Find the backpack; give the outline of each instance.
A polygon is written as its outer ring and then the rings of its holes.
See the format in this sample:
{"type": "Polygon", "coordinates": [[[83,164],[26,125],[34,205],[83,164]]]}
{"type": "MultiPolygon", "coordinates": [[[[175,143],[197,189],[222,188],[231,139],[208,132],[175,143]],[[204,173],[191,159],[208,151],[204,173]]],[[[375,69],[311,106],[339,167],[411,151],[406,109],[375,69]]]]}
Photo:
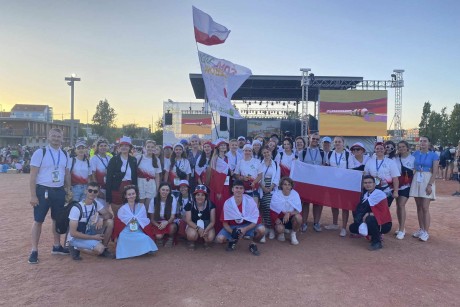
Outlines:
{"type": "Polygon", "coordinates": [[[64,207],[57,215],[55,219],[55,229],[58,234],[65,234],[68,232],[69,224],[69,215],[71,210],[74,206],[78,208],[80,212],[79,221],[82,217],[83,213],[82,208],[79,202],[75,201],[71,201],[71,202],[64,206],[64,207]]]}
{"type": "MultiPolygon", "coordinates": [[[[349,166],[348,164],[349,156],[349,152],[345,150],[346,162],[346,167],[348,170],[349,166]]],[[[328,159],[330,162],[331,155],[332,157],[332,152],[331,150],[328,154],[328,159]]],[[[329,164],[330,166],[330,163],[329,164]]]]}
{"type": "MultiPolygon", "coordinates": [[[[305,157],[308,150],[308,148],[306,148],[302,150],[302,160],[300,161],[304,162],[305,161],[305,157]]],[[[320,147],[319,150],[322,162],[324,165],[324,152],[320,147]]]]}
{"type": "MultiPolygon", "coordinates": [[[[42,150],[42,158],[40,163],[40,167],[41,167],[44,157],[46,153],[46,147],[43,147],[42,150]]],[[[67,153],[68,152],[64,151],[61,147],[61,150],[64,154],[67,160],[67,157],[68,159],[67,153]]]]}

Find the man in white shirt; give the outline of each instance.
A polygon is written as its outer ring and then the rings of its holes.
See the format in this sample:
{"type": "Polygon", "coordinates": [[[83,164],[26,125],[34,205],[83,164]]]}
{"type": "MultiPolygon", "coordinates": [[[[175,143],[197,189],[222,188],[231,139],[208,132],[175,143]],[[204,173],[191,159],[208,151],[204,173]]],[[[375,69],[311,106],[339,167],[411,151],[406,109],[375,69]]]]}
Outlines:
{"type": "Polygon", "coordinates": [[[51,217],[53,221],[52,230],[54,242],[51,254],[69,255],[69,250],[61,245],[60,239],[61,235],[56,232],[55,227],[55,220],[60,211],[64,210],[66,191],[69,191],[70,187],[64,188],[65,182],[71,182],[68,178],[70,174],[66,167],[68,159],[67,153],[62,150],[61,146],[63,139],[63,133],[61,129],[57,128],[51,128],[48,134],[48,139],[49,145],[42,149],[36,150],[32,156],[30,166],[30,188],[31,198],[30,203],[34,210],[34,222],[32,228],[32,250],[28,261],[31,265],[39,263],[38,256],[38,244],[41,232],[42,225],[49,210],[51,207],[51,217]]]}

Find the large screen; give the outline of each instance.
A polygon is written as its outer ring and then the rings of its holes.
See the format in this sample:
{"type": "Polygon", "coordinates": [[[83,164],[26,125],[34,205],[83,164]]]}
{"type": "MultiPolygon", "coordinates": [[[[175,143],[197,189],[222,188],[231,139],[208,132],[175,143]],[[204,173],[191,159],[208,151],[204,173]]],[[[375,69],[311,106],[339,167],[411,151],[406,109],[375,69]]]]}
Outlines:
{"type": "Polygon", "coordinates": [[[321,135],[342,136],[383,136],[387,134],[387,91],[377,90],[320,90],[319,121],[319,131],[321,135]]]}
{"type": "Polygon", "coordinates": [[[273,134],[281,135],[280,134],[280,130],[281,122],[280,120],[272,120],[264,119],[266,120],[253,119],[249,119],[247,122],[247,136],[253,137],[253,138],[257,136],[262,135],[265,137],[269,137],[273,134]]]}
{"type": "Polygon", "coordinates": [[[182,114],[181,123],[181,134],[211,134],[211,129],[212,123],[211,114],[182,114]]]}

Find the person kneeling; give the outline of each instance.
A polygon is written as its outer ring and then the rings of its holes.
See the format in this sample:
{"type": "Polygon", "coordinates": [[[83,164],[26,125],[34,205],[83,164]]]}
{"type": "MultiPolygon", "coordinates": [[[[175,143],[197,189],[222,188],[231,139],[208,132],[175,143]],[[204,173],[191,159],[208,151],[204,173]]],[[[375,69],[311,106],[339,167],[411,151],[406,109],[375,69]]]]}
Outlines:
{"type": "Polygon", "coordinates": [[[111,236],[113,228],[113,223],[112,214],[99,202],[96,199],[99,192],[99,186],[96,182],[92,182],[87,185],[85,199],[72,207],[69,214],[69,235],[68,239],[70,248],[71,255],[74,260],[81,260],[80,251],[84,251],[93,254],[111,258],[114,256],[108,251],[107,246],[111,236]]]}
{"type": "Polygon", "coordinates": [[[270,205],[270,217],[274,226],[275,224],[275,230],[278,236],[278,241],[285,241],[285,235],[284,233],[285,229],[291,230],[291,244],[298,245],[299,243],[296,237],[296,233],[300,229],[302,222],[302,214],[301,216],[302,206],[299,194],[293,189],[293,182],[291,178],[287,177],[283,177],[280,181],[281,190],[278,190],[273,194],[270,205]]]}
{"type": "Polygon", "coordinates": [[[114,239],[118,237],[116,249],[116,259],[121,259],[134,257],[146,254],[150,254],[156,252],[158,249],[154,242],[153,228],[147,216],[144,204],[139,202],[139,193],[137,187],[134,185],[129,185],[124,187],[123,198],[124,205],[119,208],[115,222],[115,227],[113,235],[114,239]]]}
{"type": "Polygon", "coordinates": [[[357,207],[354,213],[354,223],[349,226],[350,232],[357,234],[366,235],[365,229],[367,225],[367,232],[371,238],[371,244],[369,248],[371,251],[380,249],[383,247],[381,241],[381,235],[390,232],[392,225],[391,216],[386,195],[383,191],[376,189],[375,178],[369,175],[363,176],[363,186],[365,191],[360,202],[357,207]],[[360,225],[364,222],[366,226],[362,225],[361,228],[365,231],[360,231],[360,225]]]}
{"type": "Polygon", "coordinates": [[[214,223],[215,225],[215,205],[209,200],[206,186],[202,185],[198,185],[195,189],[193,195],[193,201],[188,203],[185,207],[186,214],[185,214],[187,226],[186,231],[187,239],[190,243],[188,248],[192,250],[195,248],[195,242],[201,237],[204,241],[204,247],[207,249],[210,243],[214,240],[215,236],[214,223]]]}
{"type": "Polygon", "coordinates": [[[261,219],[257,205],[252,197],[244,194],[244,183],[240,180],[235,180],[232,188],[233,196],[225,201],[222,213],[220,218],[223,223],[223,228],[217,236],[216,241],[219,243],[224,243],[228,241],[227,251],[231,251],[235,250],[238,240],[246,236],[250,236],[253,240],[249,246],[250,252],[256,256],[261,255],[254,241],[259,241],[265,235],[265,228],[261,223],[261,219]]]}

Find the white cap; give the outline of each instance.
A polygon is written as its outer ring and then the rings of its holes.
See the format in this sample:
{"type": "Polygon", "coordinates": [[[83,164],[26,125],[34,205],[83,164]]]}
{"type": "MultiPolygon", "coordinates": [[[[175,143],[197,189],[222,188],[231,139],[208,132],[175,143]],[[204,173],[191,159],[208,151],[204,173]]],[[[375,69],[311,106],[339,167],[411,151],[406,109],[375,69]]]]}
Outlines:
{"type": "Polygon", "coordinates": [[[130,145],[131,147],[132,143],[131,138],[127,136],[124,136],[120,138],[120,140],[119,144],[122,145],[130,145]]]}

